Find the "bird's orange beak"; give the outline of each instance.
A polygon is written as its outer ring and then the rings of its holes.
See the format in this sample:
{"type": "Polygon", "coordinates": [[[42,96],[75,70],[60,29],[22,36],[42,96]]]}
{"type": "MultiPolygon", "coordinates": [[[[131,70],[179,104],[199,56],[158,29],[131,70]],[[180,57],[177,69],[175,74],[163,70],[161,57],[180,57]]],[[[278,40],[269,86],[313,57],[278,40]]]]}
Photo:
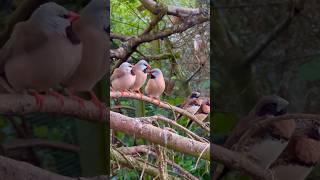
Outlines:
{"type": "Polygon", "coordinates": [[[80,15],[72,11],[69,11],[67,15],[66,16],[69,21],[72,22],[78,19],[79,19],[80,15]]]}
{"type": "Polygon", "coordinates": [[[151,66],[149,65],[147,65],[147,69],[151,69],[151,66]]]}

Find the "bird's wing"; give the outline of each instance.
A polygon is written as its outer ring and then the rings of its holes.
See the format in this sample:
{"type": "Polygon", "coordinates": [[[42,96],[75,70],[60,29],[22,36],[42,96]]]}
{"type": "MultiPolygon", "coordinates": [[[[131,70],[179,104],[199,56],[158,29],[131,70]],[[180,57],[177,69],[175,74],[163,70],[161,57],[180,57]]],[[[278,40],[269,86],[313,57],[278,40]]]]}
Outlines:
{"type": "Polygon", "coordinates": [[[32,51],[41,47],[47,42],[48,38],[44,33],[43,31],[42,31],[33,24],[29,22],[21,22],[16,24],[11,35],[9,39],[1,50],[0,53],[0,72],[3,71],[3,67],[7,60],[13,57],[14,56],[18,56],[23,54],[32,52],[32,51]]]}
{"type": "Polygon", "coordinates": [[[119,68],[116,68],[113,73],[111,77],[111,81],[112,81],[119,78],[123,77],[125,74],[125,72],[119,68]]]}

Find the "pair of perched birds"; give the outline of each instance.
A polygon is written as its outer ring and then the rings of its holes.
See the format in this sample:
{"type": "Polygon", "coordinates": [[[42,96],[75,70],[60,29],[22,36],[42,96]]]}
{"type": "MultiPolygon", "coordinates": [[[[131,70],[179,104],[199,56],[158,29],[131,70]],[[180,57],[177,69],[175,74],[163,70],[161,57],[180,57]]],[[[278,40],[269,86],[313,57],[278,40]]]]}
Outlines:
{"type": "MultiPolygon", "coordinates": [[[[191,94],[179,107],[185,110],[194,115],[200,121],[204,121],[207,117],[210,112],[210,99],[206,97],[201,97],[199,92],[194,91],[191,94]]],[[[192,125],[192,121],[190,119],[186,127],[188,128],[192,125]]],[[[178,119],[182,116],[180,115],[177,119],[178,119]]]]}
{"type": "Polygon", "coordinates": [[[128,90],[133,91],[140,93],[140,88],[143,86],[147,79],[147,75],[150,74],[150,78],[147,83],[145,87],[145,93],[149,96],[153,98],[159,99],[165,89],[165,81],[162,73],[160,69],[156,68],[148,71],[152,67],[144,60],[140,60],[134,65],[127,62],[122,63],[119,67],[114,70],[111,77],[111,86],[114,91],[119,91],[123,92],[128,90]]]}
{"type": "MultiPolygon", "coordinates": [[[[109,6],[107,0],[91,0],[87,6],[82,9],[80,16],[53,2],[49,2],[41,5],[35,10],[27,21],[17,23],[14,28],[9,40],[6,43],[0,52],[0,72],[9,85],[11,90],[18,92],[26,92],[31,90],[36,100],[40,105],[42,99],[38,92],[50,92],[51,89],[55,89],[62,86],[70,90],[70,95],[76,98],[72,92],[91,92],[93,102],[99,107],[101,104],[92,91],[95,84],[104,76],[107,71],[107,64],[108,58],[107,54],[109,37],[108,33],[109,29],[109,20],[108,16],[109,6]]],[[[61,100],[60,94],[51,90],[51,94],[57,97],[61,100]]]]}
{"type": "MultiPolygon", "coordinates": [[[[255,132],[250,136],[243,138],[239,141],[240,137],[253,127],[263,119],[269,117],[279,116],[287,114],[288,101],[276,95],[262,97],[247,116],[240,120],[224,144],[225,147],[241,153],[261,167],[269,170],[273,174],[275,179],[282,180],[301,180],[305,179],[315,166],[320,159],[320,123],[315,120],[306,120],[288,119],[272,122],[255,132]]],[[[226,175],[226,169],[222,165],[218,165],[214,173],[213,179],[220,179],[221,175],[226,175]]]]}

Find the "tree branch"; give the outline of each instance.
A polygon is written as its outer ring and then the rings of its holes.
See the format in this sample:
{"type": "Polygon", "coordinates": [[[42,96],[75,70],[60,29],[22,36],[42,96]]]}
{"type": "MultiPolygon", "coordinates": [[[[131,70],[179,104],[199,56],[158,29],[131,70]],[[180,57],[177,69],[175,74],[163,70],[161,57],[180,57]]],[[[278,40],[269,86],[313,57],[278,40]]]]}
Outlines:
{"type": "Polygon", "coordinates": [[[209,160],[209,151],[208,144],[193,140],[162,129],[154,126],[150,124],[142,123],[140,118],[133,118],[125,116],[119,113],[114,112],[110,111],[110,128],[117,131],[121,131],[127,134],[131,135],[135,135],[135,137],[142,138],[152,142],[177,151],[183,153],[188,154],[192,156],[199,157],[202,152],[204,151],[203,155],[199,158],[209,160]]]}
{"type": "Polygon", "coordinates": [[[212,159],[213,160],[221,163],[229,167],[230,168],[240,170],[260,180],[272,180],[273,178],[272,174],[269,171],[262,168],[258,165],[247,159],[247,158],[242,155],[238,153],[217,145],[216,145],[212,143],[210,145],[211,152],[210,150],[210,155],[212,159]]]}
{"type": "Polygon", "coordinates": [[[146,172],[146,173],[155,177],[159,174],[159,170],[154,166],[151,164],[146,164],[141,160],[139,160],[131,156],[122,154],[115,150],[111,148],[110,150],[111,158],[112,159],[116,162],[120,163],[120,164],[130,168],[135,169],[141,172],[142,171],[146,172]]]}
{"type": "Polygon", "coordinates": [[[110,33],[110,38],[113,39],[117,39],[121,41],[127,41],[131,38],[133,37],[131,36],[127,36],[119,34],[114,33],[110,33]]]}
{"type": "Polygon", "coordinates": [[[187,134],[199,141],[202,142],[207,143],[208,141],[204,138],[202,138],[197,135],[188,129],[184,127],[172,120],[162,116],[156,115],[157,116],[153,116],[144,118],[141,119],[149,119],[160,120],[170,124],[182,130],[187,134]]]}
{"type": "Polygon", "coordinates": [[[39,168],[24,162],[18,161],[8,158],[1,156],[0,157],[0,175],[1,179],[19,180],[23,179],[42,180],[58,180],[56,179],[63,180],[109,180],[108,176],[101,176],[89,178],[73,178],[59,175],[39,168]]]}
{"type": "Polygon", "coordinates": [[[184,22],[184,23],[156,32],[151,32],[147,34],[143,34],[143,35],[130,38],[130,39],[122,44],[122,46],[117,49],[110,50],[110,58],[115,58],[120,59],[123,61],[127,59],[135,50],[140,44],[163,38],[171,35],[177,33],[181,33],[186,30],[198,24],[200,24],[209,20],[209,17],[195,16],[196,17],[191,17],[184,22]]]}
{"type": "Polygon", "coordinates": [[[130,98],[140,100],[156,105],[159,107],[174,111],[187,117],[196,123],[202,128],[208,132],[210,131],[210,128],[206,126],[203,122],[199,121],[196,117],[187,111],[185,110],[160,101],[160,105],[159,102],[154,100],[154,99],[147,96],[141,95],[137,93],[126,93],[123,95],[119,92],[110,92],[110,98],[121,98],[119,97],[130,98]]]}
{"type": "Polygon", "coordinates": [[[199,73],[203,66],[204,65],[200,65],[196,71],[191,75],[189,75],[191,76],[187,78],[185,82],[188,83],[190,82],[197,73],[199,73]]]}
{"type": "Polygon", "coordinates": [[[68,151],[74,152],[76,153],[80,151],[79,147],[74,145],[56,141],[39,139],[16,139],[11,141],[8,143],[2,144],[2,148],[3,147],[5,151],[9,151],[14,149],[25,148],[34,147],[38,147],[53,148],[68,151]]]}
{"type": "MultiPolygon", "coordinates": [[[[140,145],[138,146],[128,147],[124,147],[116,148],[122,153],[128,155],[132,155],[140,153],[147,154],[149,154],[155,157],[158,155],[155,153],[153,148],[149,146],[144,145],[140,145]]],[[[170,160],[166,159],[166,162],[173,167],[177,169],[180,174],[180,176],[189,178],[191,180],[198,180],[198,178],[197,178],[184,169],[180,166],[174,162],[170,160]]]]}
{"type": "Polygon", "coordinates": [[[107,122],[108,114],[101,119],[100,120],[100,115],[99,110],[92,102],[84,100],[83,106],[75,101],[67,97],[64,98],[64,105],[62,108],[59,101],[55,97],[46,95],[43,96],[43,106],[40,110],[35,101],[33,96],[28,95],[16,94],[2,94],[0,97],[0,110],[0,114],[5,115],[24,115],[35,112],[43,112],[57,114],[61,114],[73,116],[86,120],[94,122],[107,122]]]}

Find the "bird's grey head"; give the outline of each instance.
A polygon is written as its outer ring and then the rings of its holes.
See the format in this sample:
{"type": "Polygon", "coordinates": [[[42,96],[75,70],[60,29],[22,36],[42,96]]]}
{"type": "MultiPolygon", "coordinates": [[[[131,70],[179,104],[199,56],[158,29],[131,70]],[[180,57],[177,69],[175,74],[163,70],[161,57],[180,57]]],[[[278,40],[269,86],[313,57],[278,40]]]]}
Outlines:
{"type": "Polygon", "coordinates": [[[70,26],[72,20],[68,20],[70,13],[70,11],[69,11],[63,7],[53,2],[49,2],[39,6],[33,13],[30,18],[30,22],[31,21],[37,24],[45,33],[49,34],[56,33],[63,36],[66,36],[66,27],[70,26]]]}
{"type": "Polygon", "coordinates": [[[152,67],[148,64],[149,63],[144,60],[142,60],[138,61],[135,65],[135,68],[146,73],[146,70],[151,68],[152,67]]]}
{"type": "Polygon", "coordinates": [[[199,98],[200,97],[200,93],[196,91],[193,91],[190,96],[190,98],[199,98]]]}
{"type": "Polygon", "coordinates": [[[110,7],[108,1],[109,0],[91,0],[87,5],[81,12],[81,17],[85,19],[88,23],[88,24],[100,29],[104,31],[105,32],[110,26],[109,17],[110,7]]]}
{"type": "Polygon", "coordinates": [[[260,99],[254,108],[250,113],[252,115],[260,117],[266,115],[279,116],[287,113],[289,102],[282,98],[276,95],[267,95],[269,96],[265,96],[260,99]]]}
{"type": "Polygon", "coordinates": [[[159,76],[163,76],[161,70],[157,68],[154,69],[153,68],[149,74],[151,75],[151,79],[153,79],[159,77],[159,76]]]}
{"type": "Polygon", "coordinates": [[[119,68],[125,71],[126,72],[131,72],[131,71],[133,67],[133,65],[127,62],[125,62],[121,64],[119,68]]]}

